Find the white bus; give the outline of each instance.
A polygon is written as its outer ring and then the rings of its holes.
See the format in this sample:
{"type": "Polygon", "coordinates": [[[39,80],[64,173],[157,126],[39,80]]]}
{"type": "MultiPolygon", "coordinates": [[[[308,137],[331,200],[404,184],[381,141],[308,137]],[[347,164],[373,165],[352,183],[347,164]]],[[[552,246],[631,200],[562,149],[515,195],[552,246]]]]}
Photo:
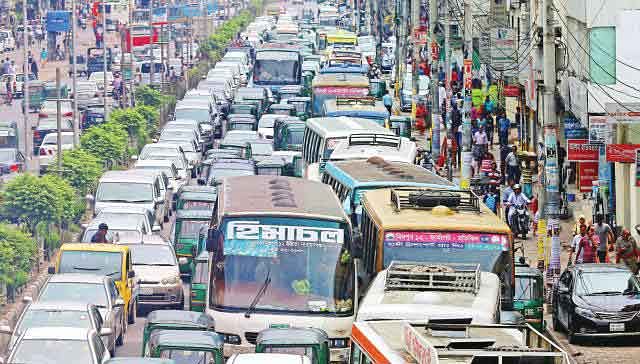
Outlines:
{"type": "Polygon", "coordinates": [[[206,313],[216,321],[216,331],[224,336],[225,357],[238,353],[254,352],[254,346],[259,332],[268,327],[312,327],[324,330],[328,335],[332,361],[348,361],[350,329],[357,311],[356,296],[355,264],[351,254],[351,224],[335,194],[328,185],[299,178],[259,175],[225,178],[218,190],[217,204],[214,210],[207,245],[210,256],[210,278],[207,293],[206,313]]]}
{"type": "Polygon", "coordinates": [[[307,120],[304,134],[302,155],[304,166],[304,177],[311,180],[319,181],[324,165],[340,141],[345,140],[352,134],[359,133],[370,133],[380,135],[396,136],[394,132],[387,129],[372,120],[358,118],[342,117],[323,117],[319,118],[311,118],[307,120]]]}

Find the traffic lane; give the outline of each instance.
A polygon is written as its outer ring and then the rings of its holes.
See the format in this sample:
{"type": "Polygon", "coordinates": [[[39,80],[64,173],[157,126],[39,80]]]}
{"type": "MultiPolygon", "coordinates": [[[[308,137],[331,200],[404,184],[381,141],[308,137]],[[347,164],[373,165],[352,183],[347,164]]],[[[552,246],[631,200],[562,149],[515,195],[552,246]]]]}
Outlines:
{"type": "Polygon", "coordinates": [[[598,363],[635,364],[640,361],[640,348],[637,337],[596,338],[588,339],[584,339],[578,344],[570,344],[565,333],[560,330],[555,330],[552,326],[550,314],[546,316],[548,333],[557,344],[564,348],[577,364],[594,364],[598,363]]]}

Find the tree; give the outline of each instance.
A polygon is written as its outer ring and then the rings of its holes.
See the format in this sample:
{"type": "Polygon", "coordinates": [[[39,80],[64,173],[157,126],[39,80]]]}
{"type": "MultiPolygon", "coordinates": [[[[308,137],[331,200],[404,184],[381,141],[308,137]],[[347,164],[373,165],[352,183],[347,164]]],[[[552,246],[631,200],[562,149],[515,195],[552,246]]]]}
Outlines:
{"type": "Polygon", "coordinates": [[[58,196],[39,178],[30,174],[24,174],[18,176],[7,183],[3,195],[3,199],[1,207],[2,215],[10,221],[18,224],[22,223],[26,225],[29,230],[33,232],[37,224],[44,221],[58,221],[58,217],[62,214],[61,207],[58,202],[58,196]]]}
{"type": "Polygon", "coordinates": [[[110,121],[124,128],[127,132],[131,141],[137,141],[137,145],[141,146],[145,144],[147,139],[146,128],[146,120],[135,108],[128,108],[126,109],[116,109],[111,112],[110,116],[110,121]]]}
{"type": "Polygon", "coordinates": [[[35,261],[37,253],[37,245],[34,239],[19,230],[15,227],[7,224],[0,224],[0,282],[16,287],[25,284],[28,279],[29,273],[35,261]]]}
{"type": "Polygon", "coordinates": [[[142,115],[146,122],[146,130],[147,134],[150,138],[157,134],[159,129],[159,118],[160,116],[158,111],[154,108],[148,105],[136,105],[135,110],[141,115],[142,115]]]}
{"type": "Polygon", "coordinates": [[[147,105],[156,108],[160,108],[165,101],[165,97],[158,91],[149,86],[146,85],[141,87],[136,88],[135,93],[135,100],[136,104],[147,105]]]}
{"type": "MultiPolygon", "coordinates": [[[[100,159],[83,149],[64,150],[62,157],[62,174],[64,179],[82,196],[94,191],[97,185],[98,180],[103,172],[102,164],[100,159]]],[[[57,174],[58,172],[55,167],[50,167],[50,173],[57,174]]]]}
{"type": "Polygon", "coordinates": [[[128,137],[127,133],[122,126],[109,122],[94,126],[83,133],[80,140],[81,144],[81,148],[99,159],[104,163],[113,162],[122,162],[127,156],[128,137]]]}
{"type": "Polygon", "coordinates": [[[57,220],[64,224],[72,223],[78,222],[84,210],[84,194],[81,198],[71,185],[63,178],[57,175],[48,174],[40,179],[40,182],[56,197],[56,204],[60,213],[57,220]]]}

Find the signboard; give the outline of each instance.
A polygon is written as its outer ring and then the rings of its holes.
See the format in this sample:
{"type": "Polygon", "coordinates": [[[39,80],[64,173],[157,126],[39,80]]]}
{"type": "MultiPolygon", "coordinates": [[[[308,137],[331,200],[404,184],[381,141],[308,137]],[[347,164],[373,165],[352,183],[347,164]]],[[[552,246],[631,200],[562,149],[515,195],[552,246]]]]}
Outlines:
{"type": "Polygon", "coordinates": [[[636,166],[635,170],[636,178],[636,187],[640,187],[640,149],[636,149],[636,160],[635,162],[636,166]]]}
{"type": "Polygon", "coordinates": [[[582,162],[578,163],[579,185],[579,192],[592,192],[593,182],[598,180],[598,162],[596,161],[594,162],[582,162]]]}
{"type": "Polygon", "coordinates": [[[605,103],[605,109],[610,119],[610,122],[614,123],[631,124],[640,123],[640,103],[626,103],[622,104],[614,103],[605,103]]]}
{"type": "Polygon", "coordinates": [[[597,161],[599,152],[599,145],[595,144],[591,144],[585,139],[567,139],[567,161],[597,161]]]}
{"type": "Polygon", "coordinates": [[[417,44],[423,45],[427,44],[428,40],[427,31],[425,30],[421,27],[416,27],[418,28],[414,28],[414,43],[417,44]]]}
{"type": "Polygon", "coordinates": [[[558,166],[557,151],[557,136],[555,127],[545,127],[544,132],[545,155],[546,157],[544,165],[545,169],[545,190],[548,192],[559,192],[558,166]]]}
{"type": "Polygon", "coordinates": [[[46,30],[49,32],[66,32],[70,30],[71,20],[71,11],[60,11],[48,10],[46,16],[46,30]]]}
{"type": "Polygon", "coordinates": [[[472,89],[472,60],[470,59],[465,59],[463,62],[464,88],[468,90],[472,89]]]}
{"type": "Polygon", "coordinates": [[[512,121],[517,122],[515,116],[517,111],[518,103],[518,98],[514,97],[505,97],[505,113],[508,119],[512,121]]]}
{"type": "Polygon", "coordinates": [[[430,232],[412,231],[395,231],[391,232],[387,232],[384,237],[384,246],[390,248],[412,248],[455,249],[478,250],[509,250],[509,243],[507,237],[503,235],[495,234],[466,233],[430,232]]]}
{"type": "Polygon", "coordinates": [[[437,42],[433,41],[431,43],[431,55],[432,61],[436,61],[438,59],[439,53],[439,48],[437,42]]]}
{"type": "Polygon", "coordinates": [[[415,360],[419,364],[438,364],[439,362],[437,351],[433,345],[417,330],[408,323],[403,323],[403,343],[406,350],[415,360]]]}
{"type": "Polygon", "coordinates": [[[513,64],[516,63],[514,58],[517,54],[515,47],[516,43],[514,39],[514,30],[506,27],[498,27],[491,30],[491,64],[497,71],[504,70],[506,72],[514,73],[510,68],[513,68],[513,64]]]}
{"type": "Polygon", "coordinates": [[[188,18],[192,18],[198,16],[200,12],[200,11],[199,7],[195,6],[183,6],[183,10],[182,11],[184,16],[188,18]]]}
{"type": "Polygon", "coordinates": [[[635,154],[636,149],[640,148],[640,144],[608,144],[606,147],[606,162],[631,163],[635,163],[636,153],[635,154]]]}
{"type": "Polygon", "coordinates": [[[314,88],[314,94],[319,95],[329,95],[351,97],[364,97],[369,95],[369,88],[351,87],[331,87],[327,86],[325,87],[318,87],[314,88]]]}
{"type": "Polygon", "coordinates": [[[564,126],[565,139],[588,139],[588,131],[582,124],[578,119],[572,118],[566,118],[563,120],[564,126]]]}
{"type": "Polygon", "coordinates": [[[594,144],[605,144],[609,138],[610,132],[610,127],[607,121],[608,118],[604,116],[589,116],[589,143],[594,144]]]}

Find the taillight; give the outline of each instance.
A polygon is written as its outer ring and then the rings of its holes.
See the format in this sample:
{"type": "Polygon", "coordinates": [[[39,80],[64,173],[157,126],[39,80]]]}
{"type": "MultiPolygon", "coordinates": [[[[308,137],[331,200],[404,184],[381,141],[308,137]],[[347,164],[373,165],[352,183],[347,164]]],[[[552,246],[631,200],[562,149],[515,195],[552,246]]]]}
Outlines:
{"type": "Polygon", "coordinates": [[[44,118],[48,116],[47,114],[43,113],[39,113],[39,117],[44,118]]]}
{"type": "Polygon", "coordinates": [[[45,149],[44,148],[40,148],[39,151],[39,155],[42,156],[46,156],[47,154],[45,149]]]}
{"type": "Polygon", "coordinates": [[[17,164],[12,164],[9,168],[10,171],[13,172],[17,172],[18,170],[19,169],[17,164]]]}
{"type": "Polygon", "coordinates": [[[71,117],[73,115],[72,112],[69,112],[62,115],[65,117],[71,117]]]}

